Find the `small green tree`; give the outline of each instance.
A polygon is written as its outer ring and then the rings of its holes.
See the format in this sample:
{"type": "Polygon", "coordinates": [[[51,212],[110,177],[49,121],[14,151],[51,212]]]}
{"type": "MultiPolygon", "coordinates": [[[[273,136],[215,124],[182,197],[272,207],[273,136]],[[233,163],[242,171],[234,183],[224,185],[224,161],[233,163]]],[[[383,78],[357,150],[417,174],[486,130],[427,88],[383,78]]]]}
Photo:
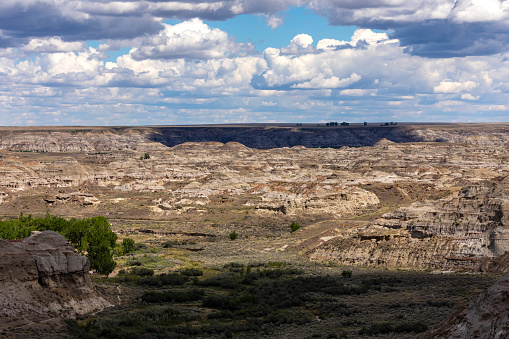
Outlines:
{"type": "Polygon", "coordinates": [[[122,242],[122,246],[124,250],[124,253],[127,253],[134,252],[136,247],[135,245],[135,241],[133,239],[125,238],[122,242]]]}
{"type": "Polygon", "coordinates": [[[230,233],[229,236],[231,241],[236,240],[238,236],[238,234],[234,231],[230,233]]]}
{"type": "Polygon", "coordinates": [[[111,248],[106,243],[102,243],[97,246],[93,246],[89,247],[88,256],[90,261],[91,267],[95,268],[98,273],[103,274],[107,277],[116,267],[116,262],[112,259],[113,255],[111,248]]]}
{"type": "Polygon", "coordinates": [[[302,227],[294,222],[292,222],[290,226],[291,232],[292,233],[296,231],[302,227]]]}
{"type": "Polygon", "coordinates": [[[150,154],[149,153],[145,153],[144,155],[144,159],[150,159],[150,154]]]}

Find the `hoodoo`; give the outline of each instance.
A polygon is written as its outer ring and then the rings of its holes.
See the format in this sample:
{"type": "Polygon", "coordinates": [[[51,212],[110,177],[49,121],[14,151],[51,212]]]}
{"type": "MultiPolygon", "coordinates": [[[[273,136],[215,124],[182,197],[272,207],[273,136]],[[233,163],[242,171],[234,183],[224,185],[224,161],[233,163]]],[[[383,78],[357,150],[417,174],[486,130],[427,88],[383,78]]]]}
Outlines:
{"type": "Polygon", "coordinates": [[[70,317],[95,311],[111,306],[109,302],[97,294],[89,273],[90,264],[88,258],[79,255],[63,236],[53,231],[46,231],[42,232],[36,232],[26,239],[15,241],[0,240],[0,302],[0,317],[9,319],[35,317],[40,318],[57,316],[70,317]]]}

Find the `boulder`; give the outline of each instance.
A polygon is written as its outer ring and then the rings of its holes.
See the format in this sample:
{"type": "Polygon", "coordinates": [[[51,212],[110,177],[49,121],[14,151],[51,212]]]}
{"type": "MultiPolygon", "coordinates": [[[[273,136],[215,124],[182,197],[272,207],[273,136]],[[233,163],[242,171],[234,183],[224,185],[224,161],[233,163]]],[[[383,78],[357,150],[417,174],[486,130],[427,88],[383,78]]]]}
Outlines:
{"type": "Polygon", "coordinates": [[[89,273],[90,266],[88,258],[79,255],[63,236],[56,232],[50,231],[35,232],[28,238],[14,241],[0,240],[0,302],[0,317],[6,317],[10,319],[19,319],[33,316],[64,317],[73,317],[77,314],[82,314],[100,310],[112,305],[97,293],[89,273]]]}

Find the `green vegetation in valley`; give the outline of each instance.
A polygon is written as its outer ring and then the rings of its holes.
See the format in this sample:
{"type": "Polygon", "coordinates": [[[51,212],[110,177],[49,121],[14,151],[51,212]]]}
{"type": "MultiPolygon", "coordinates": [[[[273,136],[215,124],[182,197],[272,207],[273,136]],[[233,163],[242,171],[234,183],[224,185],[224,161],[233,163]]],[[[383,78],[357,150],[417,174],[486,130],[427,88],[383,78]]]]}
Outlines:
{"type": "MultiPolygon", "coordinates": [[[[82,321],[68,320],[68,328],[72,336],[79,338],[112,338],[141,337],[149,333],[151,338],[232,337],[257,337],[264,334],[274,335],[282,328],[314,323],[317,318],[344,317],[347,324],[363,311],[355,306],[340,302],[343,298],[380,293],[399,282],[392,277],[369,279],[363,278],[352,280],[340,275],[310,275],[301,269],[289,267],[284,263],[273,262],[263,265],[245,265],[237,263],[227,264],[213,275],[204,276],[202,270],[189,268],[167,274],[153,275],[154,271],[137,268],[121,271],[118,276],[109,280],[143,287],[142,293],[130,307],[121,306],[113,310],[107,310],[82,321]]],[[[382,322],[357,327],[356,333],[370,335],[390,333],[421,333],[429,327],[426,323],[417,321],[411,322],[402,320],[398,322],[382,322]]],[[[338,328],[329,337],[346,337],[346,329],[338,328]]]]}
{"type": "Polygon", "coordinates": [[[306,338],[333,338],[390,336],[396,338],[408,338],[422,332],[464,306],[474,294],[491,284],[494,278],[487,275],[438,275],[425,272],[365,270],[353,270],[342,267],[328,267],[321,273],[310,267],[304,269],[292,262],[280,261],[248,263],[232,262],[220,267],[186,267],[160,274],[154,269],[136,266],[121,270],[117,276],[99,280],[114,291],[121,287],[124,303],[96,314],[82,317],[77,320],[68,322],[69,333],[76,338],[112,338],[135,337],[168,338],[213,338],[217,337],[248,338],[291,336],[306,338]],[[131,291],[129,297],[123,291],[131,291]]]}

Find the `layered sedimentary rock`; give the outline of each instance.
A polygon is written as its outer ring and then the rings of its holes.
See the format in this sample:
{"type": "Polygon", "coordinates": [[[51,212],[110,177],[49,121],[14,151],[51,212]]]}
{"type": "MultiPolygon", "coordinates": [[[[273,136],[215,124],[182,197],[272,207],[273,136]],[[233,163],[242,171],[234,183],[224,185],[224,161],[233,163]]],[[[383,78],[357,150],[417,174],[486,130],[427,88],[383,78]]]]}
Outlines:
{"type": "Polygon", "coordinates": [[[378,205],[379,201],[375,194],[356,187],[341,187],[329,185],[313,185],[303,184],[296,187],[288,187],[283,190],[275,190],[265,187],[260,189],[261,194],[261,202],[248,203],[248,205],[253,206],[260,210],[278,212],[285,214],[295,215],[301,213],[317,214],[326,213],[332,214],[339,218],[343,215],[351,215],[365,210],[371,207],[378,205]]]}
{"type": "Polygon", "coordinates": [[[348,235],[338,235],[312,249],[308,254],[311,258],[336,261],[342,264],[356,264],[372,266],[399,267],[412,267],[477,271],[486,269],[486,260],[504,254],[509,248],[509,178],[502,179],[464,188],[457,193],[445,199],[415,203],[385,214],[374,222],[362,228],[352,229],[348,235]]]}
{"type": "Polygon", "coordinates": [[[479,124],[446,124],[441,126],[417,125],[377,126],[377,124],[361,125],[354,125],[346,127],[326,127],[322,124],[306,124],[298,127],[291,124],[282,125],[220,126],[186,127],[115,127],[47,128],[4,128],[0,130],[0,149],[20,151],[55,152],[87,152],[92,153],[125,150],[134,150],[151,143],[158,143],[171,147],[187,142],[237,142],[251,148],[264,149],[299,146],[311,147],[372,146],[383,138],[399,143],[408,142],[435,142],[464,143],[482,146],[502,147],[509,142],[509,127],[505,124],[493,124],[488,126],[479,124]]]}
{"type": "Polygon", "coordinates": [[[0,304],[0,316],[9,319],[16,319],[35,316],[55,316],[72,317],[78,314],[83,314],[103,309],[112,305],[95,292],[89,273],[90,266],[87,258],[79,255],[67,241],[58,233],[51,231],[44,231],[33,235],[23,240],[15,241],[0,240],[0,304]]]}
{"type": "MultiPolygon", "coordinates": [[[[358,128],[238,128],[116,128],[41,130],[34,131],[0,130],[0,203],[5,216],[15,217],[21,212],[43,214],[47,212],[71,217],[103,215],[111,219],[164,220],[199,228],[210,226],[211,232],[222,234],[219,226],[255,228],[262,218],[292,222],[302,217],[307,223],[348,218],[363,221],[362,226],[346,221],[343,226],[296,247],[313,260],[323,260],[355,265],[473,270],[484,270],[489,260],[508,251],[506,178],[509,174],[509,152],[506,145],[506,126],[487,128],[451,125],[438,127],[415,126],[358,128]],[[360,145],[351,135],[367,138],[362,142],[373,147],[309,148],[302,146],[271,148],[275,145],[310,144],[307,138],[323,139],[338,145],[344,142],[360,145]],[[258,150],[231,140],[242,136],[248,142],[265,140],[258,150]],[[196,138],[217,140],[204,142],[186,142],[170,147],[173,142],[196,138]],[[394,143],[402,140],[419,140],[412,143],[394,143]],[[274,132],[274,139],[263,139],[274,132]]],[[[265,236],[258,230],[252,234],[265,236]]]]}

